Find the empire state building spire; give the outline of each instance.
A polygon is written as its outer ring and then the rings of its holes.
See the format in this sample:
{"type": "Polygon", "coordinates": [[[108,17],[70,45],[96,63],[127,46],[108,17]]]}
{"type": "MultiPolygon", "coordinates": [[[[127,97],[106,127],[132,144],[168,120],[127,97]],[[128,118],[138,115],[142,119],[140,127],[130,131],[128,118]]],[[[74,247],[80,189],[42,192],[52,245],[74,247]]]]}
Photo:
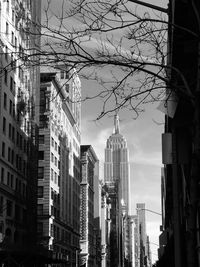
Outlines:
{"type": "Polygon", "coordinates": [[[117,113],[116,113],[114,117],[114,134],[119,134],[119,129],[120,131],[119,124],[119,117],[117,113]]]}

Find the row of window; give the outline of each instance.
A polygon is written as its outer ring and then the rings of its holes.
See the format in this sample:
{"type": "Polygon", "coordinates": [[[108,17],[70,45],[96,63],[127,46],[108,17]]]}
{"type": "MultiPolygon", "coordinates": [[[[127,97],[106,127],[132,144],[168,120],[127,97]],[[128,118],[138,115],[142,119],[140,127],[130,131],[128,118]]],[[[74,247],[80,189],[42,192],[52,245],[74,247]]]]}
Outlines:
{"type": "Polygon", "coordinates": [[[2,157],[7,159],[10,164],[11,162],[11,164],[16,166],[17,170],[22,171],[25,176],[27,172],[27,164],[25,160],[23,160],[22,156],[16,153],[15,155],[14,149],[11,149],[8,145],[7,150],[7,157],[6,156],[6,146],[5,142],[2,142],[2,157]]]}
{"type": "MultiPolygon", "coordinates": [[[[15,117],[15,105],[11,99],[10,98],[9,103],[9,114],[13,117],[15,117]]],[[[6,93],[4,93],[3,104],[5,110],[7,110],[8,108],[8,98],[6,93]]]]}
{"type": "Polygon", "coordinates": [[[21,180],[14,176],[11,172],[7,171],[7,175],[6,172],[6,170],[3,166],[1,169],[1,183],[8,186],[17,192],[21,194],[21,196],[26,197],[26,191],[27,193],[26,184],[21,181],[21,180]]]}
{"type": "Polygon", "coordinates": [[[51,145],[58,153],[60,156],[60,147],[54,139],[55,138],[51,137],[51,145]]]}
{"type": "Polygon", "coordinates": [[[52,181],[59,186],[60,186],[60,177],[51,167],[51,181],[52,181]]]}
{"type": "Polygon", "coordinates": [[[22,221],[25,222],[26,218],[26,210],[18,205],[19,204],[14,204],[12,200],[6,199],[2,196],[0,196],[0,215],[6,214],[6,216],[10,217],[14,217],[12,218],[18,221],[22,221]]]}
{"type": "MultiPolygon", "coordinates": [[[[55,240],[61,240],[66,243],[69,243],[70,245],[71,239],[71,234],[67,231],[58,226],[57,226],[54,224],[50,224],[50,233],[52,237],[54,237],[55,240]]],[[[38,222],[37,226],[37,230],[39,235],[43,235],[44,233],[44,222],[38,222]]],[[[68,252],[65,251],[62,251],[64,254],[68,252]]]]}
{"type": "MultiPolygon", "coordinates": [[[[22,40],[25,40],[26,44],[26,46],[28,46],[30,41],[29,35],[28,28],[30,24],[30,21],[27,17],[27,30],[23,27],[21,23],[18,26],[18,21],[17,17],[15,18],[14,13],[12,10],[12,19],[13,23],[15,19],[15,30],[16,29],[20,30],[19,31],[20,37],[21,35],[22,40]]],[[[7,21],[6,24],[5,33],[7,37],[13,46],[15,46],[15,49],[17,49],[17,40],[16,36],[15,36],[13,31],[11,31],[11,38],[9,38],[10,33],[9,24],[7,21]]]]}
{"type": "Polygon", "coordinates": [[[11,123],[7,123],[7,121],[5,117],[3,117],[3,125],[2,130],[4,135],[6,135],[8,134],[9,139],[19,148],[24,152],[27,153],[29,148],[28,149],[28,144],[27,142],[19,132],[15,130],[15,128],[11,123]]]}
{"type": "Polygon", "coordinates": [[[54,205],[60,205],[60,194],[55,191],[51,188],[51,198],[53,201],[54,205]]]}
{"type": "MultiPolygon", "coordinates": [[[[51,167],[51,181],[52,181],[59,186],[60,186],[60,176],[58,175],[56,171],[54,171],[51,167]]],[[[38,179],[44,179],[44,167],[42,166],[40,167],[38,167],[38,179]]]]}
{"type": "MultiPolygon", "coordinates": [[[[60,217],[60,209],[52,205],[51,206],[51,216],[53,216],[57,219],[61,218],[60,217]]],[[[45,213],[44,206],[43,204],[38,204],[37,207],[37,214],[38,216],[49,215],[45,213]]]]}
{"type": "Polygon", "coordinates": [[[54,155],[51,151],[51,162],[54,163],[57,168],[60,169],[60,161],[56,158],[58,157],[54,156],[54,155]]]}

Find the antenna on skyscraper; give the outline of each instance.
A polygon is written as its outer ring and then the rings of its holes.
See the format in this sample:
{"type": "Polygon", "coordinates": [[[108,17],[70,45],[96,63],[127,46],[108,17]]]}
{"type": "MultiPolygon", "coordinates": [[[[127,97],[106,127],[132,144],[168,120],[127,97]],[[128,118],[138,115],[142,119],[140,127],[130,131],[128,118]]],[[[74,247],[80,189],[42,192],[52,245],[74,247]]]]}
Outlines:
{"type": "Polygon", "coordinates": [[[114,116],[114,134],[118,134],[120,129],[119,126],[119,119],[118,110],[116,110],[116,112],[114,116]]]}

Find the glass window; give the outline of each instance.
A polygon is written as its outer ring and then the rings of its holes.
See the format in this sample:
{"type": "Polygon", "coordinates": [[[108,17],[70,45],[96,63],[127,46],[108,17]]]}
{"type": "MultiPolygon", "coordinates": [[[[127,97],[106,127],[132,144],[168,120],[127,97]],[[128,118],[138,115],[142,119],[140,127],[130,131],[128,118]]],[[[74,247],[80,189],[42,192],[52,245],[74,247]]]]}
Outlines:
{"type": "Polygon", "coordinates": [[[39,161],[40,160],[44,160],[44,151],[39,151],[38,156],[39,161]]]}
{"type": "Polygon", "coordinates": [[[44,167],[38,167],[38,179],[43,179],[44,177],[44,167]]]}
{"type": "Polygon", "coordinates": [[[6,134],[6,119],[7,118],[3,117],[3,133],[6,134]]]}
{"type": "Polygon", "coordinates": [[[42,222],[38,222],[37,225],[37,231],[39,235],[42,235],[43,233],[43,223],[42,222]]]}
{"type": "Polygon", "coordinates": [[[2,156],[5,157],[5,144],[6,143],[2,142],[2,156]]]}
{"type": "Polygon", "coordinates": [[[1,169],[1,183],[4,183],[4,177],[5,171],[3,167],[1,169]]]}
{"type": "Polygon", "coordinates": [[[43,198],[43,186],[38,186],[38,191],[36,192],[38,192],[37,196],[39,197],[37,198],[43,198]]]}
{"type": "Polygon", "coordinates": [[[64,73],[66,72],[62,71],[61,70],[60,75],[61,79],[64,79],[64,73]]]}
{"type": "Polygon", "coordinates": [[[38,204],[37,207],[37,214],[39,215],[43,215],[43,204],[38,204]]]}
{"type": "Polygon", "coordinates": [[[10,139],[12,136],[12,126],[10,122],[9,125],[9,135],[8,133],[10,139]]]}
{"type": "Polygon", "coordinates": [[[12,216],[12,203],[13,205],[12,201],[8,200],[7,201],[7,213],[6,211],[7,215],[8,216],[12,216]]]}
{"type": "Polygon", "coordinates": [[[7,62],[8,58],[8,48],[9,47],[5,46],[5,59],[7,62]]]}
{"type": "Polygon", "coordinates": [[[8,78],[8,72],[5,68],[4,73],[4,83],[7,84],[8,78]]]}
{"type": "Polygon", "coordinates": [[[45,140],[45,136],[43,135],[39,135],[39,144],[44,144],[45,140]]]}
{"type": "Polygon", "coordinates": [[[7,21],[6,23],[6,35],[10,34],[9,33],[9,25],[7,21]]]}
{"type": "Polygon", "coordinates": [[[10,115],[12,115],[13,105],[12,100],[10,100],[9,104],[10,102],[9,107],[9,111],[10,115]]]}
{"type": "Polygon", "coordinates": [[[8,94],[4,93],[4,108],[7,109],[7,95],[8,94]]]}
{"type": "Polygon", "coordinates": [[[51,171],[51,179],[53,182],[53,173],[54,173],[52,168],[51,171]]]}

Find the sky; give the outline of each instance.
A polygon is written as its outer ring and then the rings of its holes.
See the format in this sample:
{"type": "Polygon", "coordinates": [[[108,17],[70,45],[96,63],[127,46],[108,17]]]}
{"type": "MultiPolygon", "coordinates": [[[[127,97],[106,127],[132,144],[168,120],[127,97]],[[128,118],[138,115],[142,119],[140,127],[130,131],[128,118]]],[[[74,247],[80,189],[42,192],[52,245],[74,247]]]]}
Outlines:
{"type": "MultiPolygon", "coordinates": [[[[146,208],[156,212],[161,213],[161,169],[162,165],[161,152],[161,135],[164,130],[164,114],[157,110],[159,103],[154,103],[152,104],[146,104],[145,111],[141,113],[137,119],[134,119],[134,114],[130,111],[125,111],[121,114],[119,114],[120,120],[120,133],[126,138],[129,151],[130,167],[130,214],[136,214],[136,203],[145,203],[146,208]]],[[[113,132],[114,124],[113,114],[112,116],[107,116],[97,121],[96,119],[101,110],[101,104],[99,99],[85,102],[82,103],[81,142],[84,145],[92,145],[100,162],[100,173],[102,178],[103,174],[104,150],[106,145],[106,141],[113,132]]],[[[153,263],[157,258],[158,239],[160,232],[161,216],[152,212],[146,211],[147,234],[149,235],[153,263]]],[[[86,95],[91,91],[97,88],[99,86],[95,82],[81,79],[82,87],[82,94],[86,95]]],[[[145,1],[158,6],[167,7],[167,0],[152,0],[150,1],[145,1]]],[[[53,11],[59,10],[59,4],[62,0],[52,0],[53,11]]],[[[145,8],[141,6],[137,6],[137,12],[145,12],[145,8]]],[[[91,48],[94,46],[95,42],[91,44],[91,48]]]]}
{"type": "MultiPolygon", "coordinates": [[[[147,105],[145,110],[136,120],[131,118],[131,112],[127,112],[124,116],[120,116],[120,133],[126,138],[129,151],[130,171],[130,214],[132,215],[136,214],[136,203],[145,203],[146,208],[156,212],[161,213],[161,143],[161,137],[164,127],[164,116],[157,108],[158,103],[147,105]]],[[[85,104],[82,105],[82,129],[81,133],[82,139],[82,144],[88,144],[92,145],[100,161],[101,170],[100,173],[102,176],[104,157],[104,150],[106,146],[106,141],[113,131],[114,126],[113,117],[105,118],[97,122],[95,120],[95,104],[91,102],[91,105],[85,104]],[[93,112],[87,110],[89,105],[93,112]]],[[[160,233],[161,216],[151,212],[146,211],[147,234],[149,235],[153,262],[157,259],[158,238],[160,233]]]]}

